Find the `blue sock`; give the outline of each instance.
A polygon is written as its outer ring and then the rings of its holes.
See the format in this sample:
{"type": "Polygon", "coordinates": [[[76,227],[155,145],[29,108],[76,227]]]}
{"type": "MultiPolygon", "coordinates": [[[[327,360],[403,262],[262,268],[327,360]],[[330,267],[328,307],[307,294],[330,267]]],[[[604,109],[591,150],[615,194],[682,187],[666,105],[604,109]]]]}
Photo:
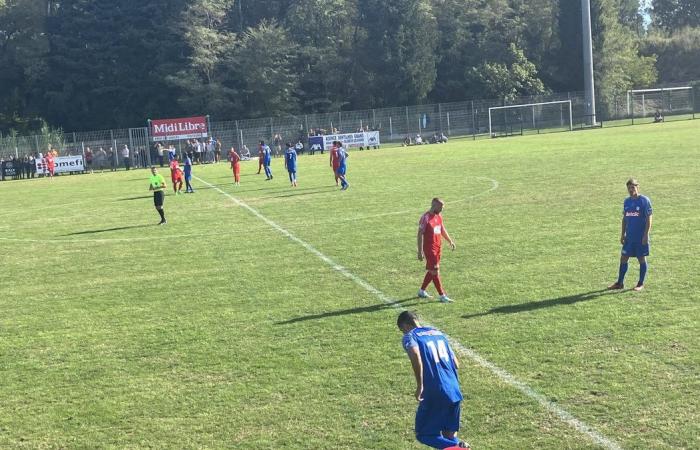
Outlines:
{"type": "Polygon", "coordinates": [[[621,263],[619,267],[619,274],[617,284],[623,284],[625,275],[627,271],[628,267],[628,263],[626,261],[625,263],[621,263]]]}
{"type": "Polygon", "coordinates": [[[448,439],[440,435],[417,435],[416,437],[419,442],[430,447],[439,449],[443,449],[456,446],[459,444],[459,440],[456,438],[452,439],[448,439]]]}
{"type": "Polygon", "coordinates": [[[647,270],[647,263],[642,263],[644,264],[640,264],[640,268],[639,283],[640,285],[644,284],[644,282],[647,270]]]}

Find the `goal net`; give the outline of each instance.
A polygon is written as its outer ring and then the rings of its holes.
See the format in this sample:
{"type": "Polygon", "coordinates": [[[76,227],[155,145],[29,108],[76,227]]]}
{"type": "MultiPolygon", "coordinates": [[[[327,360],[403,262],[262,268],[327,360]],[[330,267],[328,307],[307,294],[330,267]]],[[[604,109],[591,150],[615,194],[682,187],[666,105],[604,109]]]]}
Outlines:
{"type": "Polygon", "coordinates": [[[572,106],[571,100],[492,107],[488,109],[489,123],[489,133],[491,137],[496,137],[516,135],[521,135],[527,131],[554,130],[558,129],[571,131],[573,127],[572,106]]]}
{"type": "Polygon", "coordinates": [[[693,88],[688,86],[682,87],[630,90],[627,91],[627,113],[629,117],[649,117],[653,116],[658,112],[663,115],[668,115],[687,114],[692,113],[694,108],[693,101],[693,88]]]}

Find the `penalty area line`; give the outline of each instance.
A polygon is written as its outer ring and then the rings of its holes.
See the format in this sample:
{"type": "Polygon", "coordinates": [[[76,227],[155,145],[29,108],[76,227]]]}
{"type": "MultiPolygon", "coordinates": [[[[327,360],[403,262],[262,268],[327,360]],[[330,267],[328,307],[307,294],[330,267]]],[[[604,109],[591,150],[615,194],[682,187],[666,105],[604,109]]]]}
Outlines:
{"type": "MultiPolygon", "coordinates": [[[[609,450],[621,450],[619,444],[603,435],[590,426],[575,417],[570,413],[546,398],[508,372],[484,358],[474,351],[468,348],[455,339],[450,338],[450,341],[460,354],[467,357],[476,364],[488,370],[504,383],[516,389],[526,396],[535,401],[548,411],[556,416],[562,421],[588,437],[598,445],[609,450]]],[[[336,271],[374,295],[382,301],[400,311],[406,310],[401,305],[367,282],[330,258],[305,241],[299,238],[246,203],[223,190],[199,177],[193,176],[197,180],[223,195],[292,241],[300,245],[308,251],[316,256],[336,271]]]]}

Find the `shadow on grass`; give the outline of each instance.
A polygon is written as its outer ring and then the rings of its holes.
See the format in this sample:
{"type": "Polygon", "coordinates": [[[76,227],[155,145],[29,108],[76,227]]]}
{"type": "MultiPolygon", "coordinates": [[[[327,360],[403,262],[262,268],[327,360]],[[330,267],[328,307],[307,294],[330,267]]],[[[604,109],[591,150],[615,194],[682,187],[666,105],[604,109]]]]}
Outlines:
{"type": "MultiPolygon", "coordinates": [[[[311,195],[313,194],[330,192],[331,188],[320,188],[322,189],[310,190],[303,192],[296,192],[277,195],[273,195],[260,197],[257,200],[278,198],[291,197],[307,195],[311,195]]],[[[334,187],[332,190],[337,190],[334,187]]]]}
{"type": "Polygon", "coordinates": [[[153,197],[152,193],[151,195],[147,195],[131,197],[121,198],[116,199],[116,201],[128,201],[146,199],[153,198],[153,197]]]}
{"type": "Polygon", "coordinates": [[[101,233],[113,231],[126,230],[131,229],[148,227],[155,226],[155,224],[144,224],[140,225],[136,225],[119,227],[108,228],[104,229],[90,230],[75,232],[62,235],[60,236],[69,236],[80,235],[101,233]]]}
{"type": "Polygon", "coordinates": [[[530,302],[519,304],[507,305],[493,308],[485,312],[463,315],[462,318],[467,319],[494,314],[510,314],[536,310],[539,309],[562,305],[570,305],[580,302],[592,300],[601,296],[614,293],[618,291],[610,291],[606,289],[601,289],[584,293],[550,299],[530,302]]]}
{"type": "Polygon", "coordinates": [[[373,305],[323,313],[293,318],[285,321],[275,323],[275,325],[286,325],[311,320],[316,320],[331,317],[365,313],[370,313],[393,308],[398,305],[406,306],[410,306],[426,302],[419,301],[415,296],[395,301],[391,303],[381,303],[373,305]],[[410,303],[406,303],[413,300],[416,302],[410,303]]]}

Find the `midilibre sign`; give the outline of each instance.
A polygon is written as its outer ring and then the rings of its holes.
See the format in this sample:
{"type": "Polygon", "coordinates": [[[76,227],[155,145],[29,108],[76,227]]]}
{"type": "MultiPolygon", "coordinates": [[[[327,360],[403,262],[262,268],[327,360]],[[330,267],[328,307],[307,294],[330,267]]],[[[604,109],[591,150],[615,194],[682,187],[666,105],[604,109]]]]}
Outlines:
{"type": "Polygon", "coordinates": [[[153,141],[179,140],[183,139],[202,138],[208,137],[208,132],[207,119],[204,115],[195,117],[174,119],[162,119],[150,121],[150,133],[153,141]]]}

